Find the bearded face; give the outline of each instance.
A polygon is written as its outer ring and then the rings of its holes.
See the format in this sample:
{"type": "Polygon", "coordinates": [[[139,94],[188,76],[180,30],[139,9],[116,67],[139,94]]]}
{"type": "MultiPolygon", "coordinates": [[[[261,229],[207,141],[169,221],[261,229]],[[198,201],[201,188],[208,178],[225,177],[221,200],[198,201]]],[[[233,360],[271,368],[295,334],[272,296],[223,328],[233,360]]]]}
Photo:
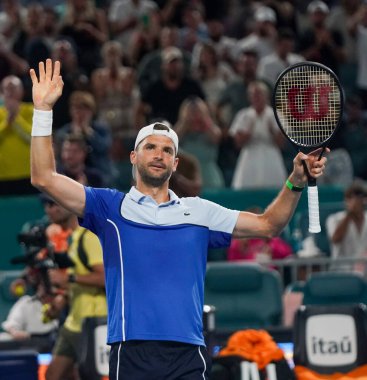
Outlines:
{"type": "Polygon", "coordinates": [[[167,137],[161,136],[149,136],[144,140],[142,141],[137,148],[131,155],[131,161],[134,166],[136,177],[138,181],[142,181],[146,185],[152,187],[161,187],[168,181],[172,174],[176,169],[178,160],[175,156],[175,148],[172,140],[167,137]]]}

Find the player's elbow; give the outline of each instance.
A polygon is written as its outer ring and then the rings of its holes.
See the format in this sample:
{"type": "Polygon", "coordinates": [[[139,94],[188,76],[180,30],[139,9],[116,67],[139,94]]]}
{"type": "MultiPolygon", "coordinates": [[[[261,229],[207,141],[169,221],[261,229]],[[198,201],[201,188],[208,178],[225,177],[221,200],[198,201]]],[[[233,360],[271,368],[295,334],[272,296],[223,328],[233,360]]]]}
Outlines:
{"type": "Polygon", "coordinates": [[[43,192],[44,191],[49,187],[51,182],[52,176],[41,175],[37,175],[33,173],[31,173],[31,184],[39,190],[43,192]]]}

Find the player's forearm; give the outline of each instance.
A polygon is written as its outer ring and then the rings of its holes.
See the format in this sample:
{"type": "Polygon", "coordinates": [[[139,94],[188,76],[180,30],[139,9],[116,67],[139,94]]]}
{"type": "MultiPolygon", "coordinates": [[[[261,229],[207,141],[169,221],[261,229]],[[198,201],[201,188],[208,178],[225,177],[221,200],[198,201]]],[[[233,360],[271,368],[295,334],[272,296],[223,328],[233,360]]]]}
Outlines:
{"type": "Polygon", "coordinates": [[[299,201],[301,194],[300,192],[296,192],[289,189],[284,185],[282,189],[278,195],[272,203],[268,207],[265,211],[263,215],[264,220],[267,222],[264,224],[268,226],[268,236],[276,236],[280,234],[284,228],[289,222],[293,215],[299,201]]]}
{"type": "Polygon", "coordinates": [[[40,137],[32,137],[31,144],[31,184],[41,190],[46,189],[48,185],[52,180],[53,175],[56,173],[56,168],[53,150],[52,145],[52,136],[44,136],[40,137]]]}
{"type": "Polygon", "coordinates": [[[56,167],[52,143],[52,111],[46,110],[35,109],[34,109],[33,117],[31,147],[31,184],[41,190],[45,190],[50,185],[53,176],[56,172],[56,167]]]}

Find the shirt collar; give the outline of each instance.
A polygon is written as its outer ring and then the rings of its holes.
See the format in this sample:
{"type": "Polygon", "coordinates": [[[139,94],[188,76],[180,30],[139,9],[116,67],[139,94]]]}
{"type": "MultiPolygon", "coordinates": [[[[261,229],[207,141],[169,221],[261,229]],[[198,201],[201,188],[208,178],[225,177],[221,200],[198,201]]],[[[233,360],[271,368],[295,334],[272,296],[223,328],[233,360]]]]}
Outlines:
{"type": "MultiPolygon", "coordinates": [[[[138,190],[137,190],[135,186],[132,186],[128,194],[130,198],[134,201],[139,204],[148,203],[153,203],[157,205],[156,201],[150,196],[142,193],[138,190]]],[[[168,206],[173,204],[180,203],[180,199],[179,198],[172,190],[168,189],[169,197],[169,201],[163,203],[158,205],[160,207],[168,206]]]]}

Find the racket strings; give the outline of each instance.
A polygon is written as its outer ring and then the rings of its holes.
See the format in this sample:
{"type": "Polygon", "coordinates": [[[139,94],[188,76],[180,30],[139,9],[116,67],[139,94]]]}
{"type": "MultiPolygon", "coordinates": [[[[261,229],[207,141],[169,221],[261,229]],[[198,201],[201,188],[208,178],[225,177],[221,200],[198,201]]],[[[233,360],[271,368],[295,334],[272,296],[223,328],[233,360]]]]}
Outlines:
{"type": "Polygon", "coordinates": [[[302,65],[289,71],[279,80],[275,94],[275,102],[277,115],[287,136],[297,144],[304,146],[311,146],[320,145],[330,138],[337,126],[341,113],[341,91],[335,78],[327,71],[321,67],[309,65],[302,65]]]}

